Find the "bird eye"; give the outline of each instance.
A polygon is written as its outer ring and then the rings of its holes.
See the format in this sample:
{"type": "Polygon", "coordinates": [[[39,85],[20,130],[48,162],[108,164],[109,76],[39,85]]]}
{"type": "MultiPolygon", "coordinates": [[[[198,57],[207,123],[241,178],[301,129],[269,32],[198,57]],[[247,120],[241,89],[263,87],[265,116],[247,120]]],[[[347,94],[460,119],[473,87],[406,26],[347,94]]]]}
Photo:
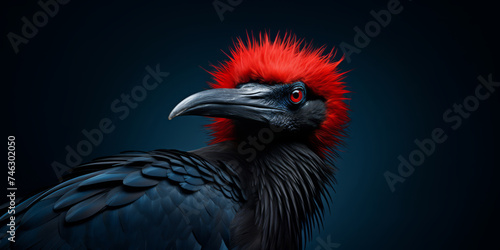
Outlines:
{"type": "Polygon", "coordinates": [[[293,90],[290,96],[290,99],[293,104],[297,104],[301,102],[303,100],[304,96],[303,90],[301,89],[296,89],[294,90],[293,90]]]}

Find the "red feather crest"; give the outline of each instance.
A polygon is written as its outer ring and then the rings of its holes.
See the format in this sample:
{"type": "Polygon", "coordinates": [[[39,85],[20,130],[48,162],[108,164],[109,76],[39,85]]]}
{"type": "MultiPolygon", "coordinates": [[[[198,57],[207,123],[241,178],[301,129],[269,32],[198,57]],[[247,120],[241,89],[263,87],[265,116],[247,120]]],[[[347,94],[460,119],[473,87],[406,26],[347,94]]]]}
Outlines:
{"type": "MultiPolygon", "coordinates": [[[[342,81],[344,73],[339,72],[338,64],[343,60],[333,61],[335,54],[333,50],[325,54],[325,46],[315,49],[293,36],[285,34],[282,40],[279,35],[272,41],[267,34],[260,34],[258,38],[248,35],[246,42],[238,38],[234,44],[234,48],[230,50],[229,58],[218,66],[214,66],[215,70],[209,73],[213,76],[213,82],[209,84],[214,88],[233,88],[242,83],[255,82],[269,84],[287,84],[301,81],[307,85],[309,89],[326,100],[327,112],[325,120],[310,139],[312,144],[323,156],[332,153],[334,149],[342,143],[342,139],[345,135],[345,129],[349,121],[347,99],[344,95],[349,92],[342,81]]],[[[233,125],[231,120],[223,118],[214,118],[214,122],[208,126],[212,131],[213,139],[210,143],[217,143],[222,141],[234,139],[233,134],[233,125]]]]}

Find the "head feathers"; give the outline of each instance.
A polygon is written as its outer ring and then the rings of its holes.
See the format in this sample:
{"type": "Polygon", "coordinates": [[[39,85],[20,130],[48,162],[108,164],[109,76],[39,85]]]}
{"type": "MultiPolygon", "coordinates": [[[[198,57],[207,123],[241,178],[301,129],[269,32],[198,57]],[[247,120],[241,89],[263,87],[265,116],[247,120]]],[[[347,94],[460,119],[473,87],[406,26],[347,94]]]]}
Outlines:
{"type": "MultiPolygon", "coordinates": [[[[331,153],[341,143],[345,133],[344,129],[349,121],[345,94],[349,92],[342,81],[344,73],[339,72],[338,65],[342,60],[332,61],[335,56],[334,52],[325,53],[325,47],[313,48],[302,40],[298,40],[295,36],[286,34],[281,38],[277,35],[273,41],[267,34],[259,34],[258,39],[248,34],[246,41],[238,38],[228,56],[229,58],[218,66],[214,66],[215,70],[209,73],[213,76],[213,82],[209,84],[214,88],[233,88],[242,83],[254,82],[268,84],[287,84],[301,81],[306,84],[309,89],[326,100],[327,113],[326,118],[310,140],[312,145],[324,156],[331,153]]],[[[209,125],[214,137],[212,143],[233,139],[233,125],[231,120],[223,118],[215,118],[214,124],[209,125]]]]}

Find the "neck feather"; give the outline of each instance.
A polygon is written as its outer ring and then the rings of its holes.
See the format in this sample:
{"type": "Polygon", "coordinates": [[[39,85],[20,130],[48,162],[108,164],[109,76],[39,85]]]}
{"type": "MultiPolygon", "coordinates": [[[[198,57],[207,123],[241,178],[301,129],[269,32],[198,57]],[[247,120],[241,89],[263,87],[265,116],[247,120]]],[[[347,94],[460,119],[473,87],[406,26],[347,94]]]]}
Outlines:
{"type": "Polygon", "coordinates": [[[249,171],[242,178],[245,184],[248,200],[232,223],[232,233],[234,244],[244,249],[297,249],[302,247],[302,230],[310,237],[313,226],[322,224],[322,215],[324,207],[323,198],[328,202],[329,197],[328,188],[334,181],[334,168],[325,163],[321,158],[304,144],[296,143],[288,143],[284,144],[269,145],[253,160],[245,166],[249,171]]]}

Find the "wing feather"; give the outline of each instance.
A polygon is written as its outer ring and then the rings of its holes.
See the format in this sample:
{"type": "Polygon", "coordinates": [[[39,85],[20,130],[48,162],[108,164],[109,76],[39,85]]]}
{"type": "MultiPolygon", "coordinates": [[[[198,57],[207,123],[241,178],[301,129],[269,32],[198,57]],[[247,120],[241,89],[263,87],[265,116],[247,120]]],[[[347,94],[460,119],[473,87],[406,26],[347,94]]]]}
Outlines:
{"type": "MultiPolygon", "coordinates": [[[[100,248],[153,248],[172,249],[177,248],[200,249],[227,249],[229,242],[229,226],[244,198],[240,189],[240,184],[233,171],[223,164],[215,165],[191,153],[172,150],[156,150],[149,152],[131,152],[109,157],[103,157],[80,167],[86,173],[64,182],[21,203],[18,207],[16,218],[17,227],[16,236],[16,243],[11,245],[4,234],[0,240],[0,248],[45,248],[49,249],[100,248]]],[[[9,215],[1,216],[2,224],[6,225],[9,215]]],[[[3,225],[2,232],[8,231],[3,225]]]]}

